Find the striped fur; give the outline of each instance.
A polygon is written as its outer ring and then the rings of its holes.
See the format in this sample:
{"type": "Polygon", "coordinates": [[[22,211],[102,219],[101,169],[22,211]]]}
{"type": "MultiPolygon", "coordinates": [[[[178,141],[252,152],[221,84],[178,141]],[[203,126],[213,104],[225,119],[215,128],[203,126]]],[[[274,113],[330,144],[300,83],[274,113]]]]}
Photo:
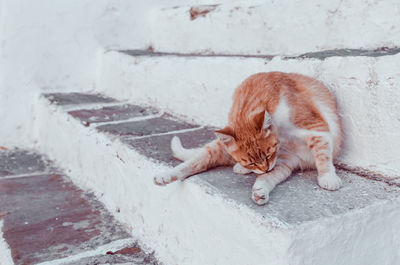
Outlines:
{"type": "Polygon", "coordinates": [[[216,131],[217,139],[202,148],[194,149],[187,149],[183,148],[178,138],[174,137],[171,143],[171,148],[175,157],[184,162],[168,172],[155,177],[154,182],[159,185],[164,185],[177,180],[182,180],[192,175],[220,165],[232,165],[235,173],[244,174],[252,172],[258,174],[253,188],[252,198],[255,203],[261,205],[266,203],[270,192],[275,186],[289,177],[293,170],[300,168],[316,168],[318,172],[318,183],[323,189],[336,190],[341,186],[341,179],[336,175],[333,161],[339,153],[342,140],[341,126],[335,100],[327,88],[320,82],[312,78],[297,74],[276,72],[254,74],[246,79],[236,90],[233,97],[233,103],[229,116],[229,123],[225,128],[216,131]]]}

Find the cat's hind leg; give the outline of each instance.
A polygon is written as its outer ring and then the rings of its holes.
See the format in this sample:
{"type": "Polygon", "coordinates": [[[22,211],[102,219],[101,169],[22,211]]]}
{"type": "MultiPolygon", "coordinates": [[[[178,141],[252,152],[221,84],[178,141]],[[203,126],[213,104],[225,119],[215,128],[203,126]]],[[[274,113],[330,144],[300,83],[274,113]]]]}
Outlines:
{"type": "Polygon", "coordinates": [[[277,185],[287,179],[291,175],[292,171],[298,167],[300,162],[298,157],[290,153],[284,152],[280,152],[278,156],[276,164],[273,170],[264,174],[258,175],[252,189],[252,199],[255,203],[259,205],[263,205],[267,203],[269,199],[269,194],[275,187],[277,185]]]}
{"type": "Polygon", "coordinates": [[[331,136],[326,136],[312,136],[306,137],[306,141],[313,155],[315,160],[315,164],[318,172],[318,182],[319,186],[325,189],[330,190],[335,190],[339,189],[342,183],[341,179],[337,176],[333,162],[333,149],[331,136]]]}
{"type": "Polygon", "coordinates": [[[214,167],[224,165],[233,165],[233,158],[226,152],[225,148],[219,139],[213,141],[202,148],[194,149],[185,149],[182,147],[178,138],[173,138],[171,146],[174,150],[174,155],[185,161],[172,169],[162,173],[154,177],[155,184],[160,185],[165,185],[178,180],[183,180],[188,177],[214,167]]]}

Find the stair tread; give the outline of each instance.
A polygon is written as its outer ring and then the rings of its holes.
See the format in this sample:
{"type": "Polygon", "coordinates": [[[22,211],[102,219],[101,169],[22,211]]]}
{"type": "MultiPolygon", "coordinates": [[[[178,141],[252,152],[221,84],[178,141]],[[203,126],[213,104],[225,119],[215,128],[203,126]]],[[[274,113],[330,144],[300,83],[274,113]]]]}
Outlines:
{"type": "Polygon", "coordinates": [[[170,52],[165,52],[150,50],[119,50],[119,52],[132,56],[137,57],[145,56],[152,57],[172,56],[179,57],[225,57],[248,58],[256,58],[272,60],[275,57],[280,57],[285,60],[294,59],[312,59],[325,60],[326,58],[337,57],[357,57],[361,56],[366,57],[377,57],[395,55],[400,53],[400,47],[380,47],[373,49],[348,49],[348,48],[328,50],[304,53],[296,56],[279,55],[265,54],[248,54],[220,53],[204,52],[192,53],[170,52]]]}
{"type": "MultiPolygon", "coordinates": [[[[276,187],[270,195],[270,199],[267,205],[261,207],[254,204],[250,198],[252,185],[256,175],[240,175],[233,173],[231,168],[221,167],[191,177],[194,181],[198,180],[229,200],[249,208],[269,221],[279,225],[295,225],[317,220],[321,218],[330,217],[361,209],[382,201],[391,200],[400,196],[400,185],[394,185],[383,180],[379,181],[372,180],[342,169],[336,170],[343,180],[343,188],[333,192],[321,189],[316,183],[316,171],[297,172],[288,180],[276,187]]],[[[154,161],[172,166],[179,165],[179,161],[173,158],[170,148],[170,141],[174,135],[181,137],[183,146],[190,148],[198,147],[214,139],[213,127],[202,127],[182,121],[155,120],[151,118],[147,120],[129,122],[129,128],[124,127],[124,132],[121,137],[122,142],[127,144],[136,151],[154,161]],[[168,125],[160,136],[157,126],[163,127],[166,123],[168,125]],[[170,123],[187,124],[183,127],[171,127],[170,123]],[[146,127],[146,133],[136,133],[146,127]],[[134,137],[138,135],[146,135],[146,137],[134,137]],[[187,128],[193,128],[187,132],[187,128]]],[[[102,125],[108,127],[107,131],[116,131],[125,124],[122,120],[121,123],[102,125]]]]}
{"type": "MultiPolygon", "coordinates": [[[[126,240],[132,244],[134,240],[124,226],[118,222],[110,212],[106,210],[103,204],[99,202],[92,193],[83,191],[73,184],[68,177],[59,170],[48,158],[32,150],[16,149],[0,150],[0,172],[10,172],[0,180],[0,218],[3,222],[2,229],[3,236],[11,251],[11,256],[16,264],[36,264],[42,262],[50,262],[61,259],[68,261],[69,257],[90,251],[94,251],[100,247],[121,240],[126,240]]],[[[137,262],[137,264],[156,264],[154,257],[146,254],[139,248],[134,255],[121,254],[111,258],[104,254],[102,260],[129,262],[137,261],[142,258],[142,263],[137,262]]],[[[94,258],[90,255],[80,262],[74,260],[73,264],[84,264],[85,260],[96,260],[100,253],[94,253],[94,258]]]]}

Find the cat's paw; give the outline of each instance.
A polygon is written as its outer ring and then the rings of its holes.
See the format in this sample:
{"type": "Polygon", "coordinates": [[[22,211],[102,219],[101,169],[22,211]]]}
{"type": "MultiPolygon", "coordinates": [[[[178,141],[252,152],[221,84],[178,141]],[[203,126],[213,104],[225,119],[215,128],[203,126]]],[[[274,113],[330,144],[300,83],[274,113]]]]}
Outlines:
{"type": "Polygon", "coordinates": [[[233,172],[239,174],[247,174],[252,172],[252,171],[245,168],[239,163],[236,163],[233,168],[233,172]]]}
{"type": "Polygon", "coordinates": [[[256,180],[256,181],[253,186],[252,191],[252,200],[258,205],[263,205],[267,203],[269,199],[269,194],[272,189],[268,183],[264,180],[256,180]]]}
{"type": "Polygon", "coordinates": [[[177,175],[172,172],[164,172],[159,174],[154,177],[154,182],[156,185],[163,186],[171,183],[178,180],[179,179],[177,175]]]}
{"type": "Polygon", "coordinates": [[[318,185],[324,189],[333,191],[338,189],[340,188],[342,184],[342,180],[333,172],[334,173],[328,173],[318,177],[318,185]]]}

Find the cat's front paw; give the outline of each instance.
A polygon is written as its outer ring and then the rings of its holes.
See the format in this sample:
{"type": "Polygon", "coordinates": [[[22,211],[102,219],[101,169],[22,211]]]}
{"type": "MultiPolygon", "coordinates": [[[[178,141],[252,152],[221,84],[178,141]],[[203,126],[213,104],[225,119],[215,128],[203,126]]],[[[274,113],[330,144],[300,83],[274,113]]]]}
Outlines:
{"type": "Polygon", "coordinates": [[[239,174],[244,174],[242,175],[247,174],[252,172],[252,171],[243,167],[240,163],[236,163],[233,168],[233,172],[239,174]]]}
{"type": "Polygon", "coordinates": [[[258,205],[263,205],[267,203],[269,199],[269,194],[272,189],[268,183],[264,180],[256,180],[256,181],[253,186],[252,191],[252,200],[258,205]]]}
{"type": "Polygon", "coordinates": [[[342,184],[342,180],[333,172],[329,172],[331,173],[327,173],[318,177],[318,182],[319,186],[325,189],[333,191],[338,189],[340,188],[342,184]]]}
{"type": "Polygon", "coordinates": [[[164,172],[159,174],[154,177],[154,182],[156,185],[163,186],[171,183],[178,180],[179,179],[174,172],[164,172]]]}

